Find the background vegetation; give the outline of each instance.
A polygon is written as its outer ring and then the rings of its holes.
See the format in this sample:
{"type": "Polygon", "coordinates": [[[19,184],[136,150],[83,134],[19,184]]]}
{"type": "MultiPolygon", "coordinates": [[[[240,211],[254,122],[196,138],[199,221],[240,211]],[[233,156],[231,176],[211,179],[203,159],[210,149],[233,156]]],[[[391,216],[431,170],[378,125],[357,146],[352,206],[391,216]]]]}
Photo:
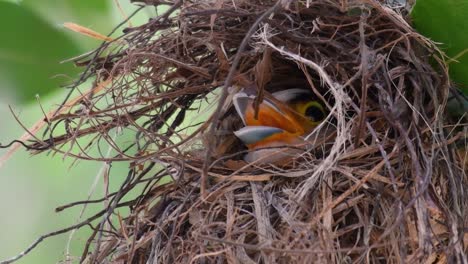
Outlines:
{"type": "MultiPolygon", "coordinates": [[[[82,54],[98,46],[101,42],[67,30],[62,26],[64,22],[73,22],[106,34],[124,19],[114,0],[64,0],[60,1],[44,0],[0,1],[0,78],[0,144],[5,145],[25,132],[12,115],[10,107],[27,128],[44,116],[40,104],[45,111],[51,110],[61,102],[68,90],[60,87],[76,77],[80,71],[71,64],[60,64],[60,61],[82,54]]],[[[103,164],[95,162],[78,162],[58,156],[43,155],[33,156],[22,149],[0,168],[0,224],[2,231],[0,238],[0,261],[17,254],[41,235],[74,224],[79,218],[81,207],[55,214],[54,209],[61,205],[86,198],[103,164]]],[[[68,236],[53,237],[17,263],[56,263],[65,259],[66,247],[68,236]]],[[[71,256],[79,256],[89,232],[88,228],[76,234],[71,245],[71,256]]],[[[154,11],[148,10],[131,21],[136,25],[154,15],[154,11]]],[[[125,0],[118,0],[126,14],[130,14],[136,7],[125,0]]],[[[95,197],[102,196],[104,190],[101,178],[96,187],[95,197]]],[[[119,171],[125,172],[127,164],[123,164],[119,171]]],[[[0,156],[6,153],[7,149],[0,149],[0,156]]]]}

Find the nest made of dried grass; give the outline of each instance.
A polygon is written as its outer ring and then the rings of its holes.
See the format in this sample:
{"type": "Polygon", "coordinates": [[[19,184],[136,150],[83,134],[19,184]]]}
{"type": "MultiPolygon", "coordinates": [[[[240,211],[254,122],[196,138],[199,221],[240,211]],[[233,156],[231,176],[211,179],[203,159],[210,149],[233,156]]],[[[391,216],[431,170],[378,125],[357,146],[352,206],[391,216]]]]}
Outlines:
{"type": "MultiPolygon", "coordinates": [[[[464,155],[458,146],[466,137],[466,129],[446,117],[444,111],[450,87],[443,56],[432,42],[415,32],[404,18],[404,9],[374,0],[256,1],[234,0],[137,1],[165,11],[142,26],[124,29],[124,35],[75,61],[86,68],[76,85],[93,78],[96,84],[73,100],[68,101],[48,120],[49,126],[46,138],[32,146],[37,151],[50,150],[81,159],[111,162],[124,161],[130,164],[128,175],[120,189],[109,195],[103,211],[74,228],[92,223],[95,229],[80,260],[87,263],[244,263],[466,263],[466,232],[468,203],[465,188],[468,184],[464,155]],[[247,164],[241,160],[246,150],[232,135],[232,130],[239,126],[239,119],[231,106],[231,95],[240,87],[256,88],[260,99],[263,93],[296,87],[310,88],[325,103],[330,115],[308,138],[314,143],[303,154],[281,164],[247,164]],[[110,147],[113,155],[89,156],[89,149],[94,146],[103,152],[110,147]],[[137,198],[125,201],[126,195],[139,186],[144,186],[137,198]],[[131,213],[121,218],[115,216],[115,209],[129,206],[131,213]],[[201,115],[208,105],[216,105],[197,125],[195,116],[201,115]],[[121,134],[134,136],[132,140],[118,141],[121,134]]],[[[110,170],[110,178],[118,177],[110,170]]]]}

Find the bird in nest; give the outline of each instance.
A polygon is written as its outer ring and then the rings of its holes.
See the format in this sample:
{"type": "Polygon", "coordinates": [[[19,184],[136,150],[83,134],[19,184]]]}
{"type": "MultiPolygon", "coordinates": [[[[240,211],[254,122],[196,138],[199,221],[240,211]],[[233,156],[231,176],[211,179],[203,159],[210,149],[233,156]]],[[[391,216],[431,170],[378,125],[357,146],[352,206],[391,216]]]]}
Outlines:
{"type": "Polygon", "coordinates": [[[302,152],[304,151],[299,148],[290,148],[290,146],[304,146],[307,142],[303,137],[310,133],[323,121],[326,116],[325,110],[322,104],[314,99],[313,93],[307,89],[295,89],[288,89],[270,94],[266,93],[263,100],[259,105],[256,113],[254,105],[255,95],[243,90],[234,95],[233,102],[235,108],[245,126],[233,133],[248,147],[249,152],[243,159],[248,162],[274,163],[302,152]]]}

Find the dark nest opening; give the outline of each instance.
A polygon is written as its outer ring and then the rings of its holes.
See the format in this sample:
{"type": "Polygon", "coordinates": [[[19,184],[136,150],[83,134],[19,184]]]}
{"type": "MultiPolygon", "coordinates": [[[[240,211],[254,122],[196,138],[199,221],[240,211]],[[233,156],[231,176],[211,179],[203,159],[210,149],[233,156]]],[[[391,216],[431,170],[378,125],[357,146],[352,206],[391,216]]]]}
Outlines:
{"type": "MultiPolygon", "coordinates": [[[[67,102],[49,119],[46,136],[31,146],[38,152],[48,150],[79,159],[130,163],[128,174],[121,188],[105,197],[109,201],[103,211],[73,228],[91,224],[94,230],[80,261],[88,263],[425,263],[466,263],[467,188],[466,157],[460,146],[466,138],[466,128],[447,118],[444,111],[450,87],[443,56],[432,42],[415,32],[404,18],[404,10],[394,5],[373,0],[258,1],[234,0],[151,1],[133,1],[160,9],[161,15],[138,27],[126,28],[121,37],[76,60],[76,64],[87,67],[75,87],[87,80],[94,80],[93,87],[67,102]],[[248,151],[232,132],[241,126],[241,121],[232,106],[232,94],[246,87],[254,90],[259,102],[266,93],[297,87],[311,90],[327,109],[327,117],[308,137],[309,145],[298,154],[279,163],[246,162],[241,159],[248,151]],[[130,207],[130,213],[120,219],[114,212],[121,207],[130,207]],[[128,193],[141,187],[135,200],[126,198],[128,193]],[[97,156],[89,155],[91,147],[99,150],[97,156]],[[105,154],[110,147],[112,156],[105,154]]],[[[110,181],[116,177],[110,170],[110,181]]]]}

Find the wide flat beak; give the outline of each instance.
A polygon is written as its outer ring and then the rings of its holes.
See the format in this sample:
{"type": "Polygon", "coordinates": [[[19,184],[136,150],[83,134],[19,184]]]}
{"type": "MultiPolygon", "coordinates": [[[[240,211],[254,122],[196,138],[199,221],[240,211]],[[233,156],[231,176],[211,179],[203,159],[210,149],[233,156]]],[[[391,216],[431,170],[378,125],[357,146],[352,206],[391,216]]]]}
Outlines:
{"type": "Polygon", "coordinates": [[[298,133],[293,133],[277,128],[265,126],[247,126],[233,133],[244,142],[249,149],[255,149],[269,147],[284,147],[288,145],[293,145],[302,143],[303,141],[298,133]]]}
{"type": "Polygon", "coordinates": [[[303,127],[298,120],[297,114],[285,103],[276,99],[270,95],[265,97],[263,101],[259,106],[257,116],[255,114],[254,103],[255,97],[241,92],[234,96],[234,105],[245,126],[260,126],[280,128],[285,131],[296,134],[296,133],[303,134],[304,132],[303,127]]]}
{"type": "Polygon", "coordinates": [[[275,99],[271,96],[266,97],[263,102],[259,105],[257,117],[255,115],[255,110],[253,105],[255,97],[242,92],[234,95],[234,105],[237,111],[244,123],[245,127],[235,132],[236,136],[238,137],[251,149],[262,147],[267,147],[273,145],[287,145],[299,142],[298,138],[305,132],[303,127],[297,119],[294,113],[285,103],[275,99]]]}

